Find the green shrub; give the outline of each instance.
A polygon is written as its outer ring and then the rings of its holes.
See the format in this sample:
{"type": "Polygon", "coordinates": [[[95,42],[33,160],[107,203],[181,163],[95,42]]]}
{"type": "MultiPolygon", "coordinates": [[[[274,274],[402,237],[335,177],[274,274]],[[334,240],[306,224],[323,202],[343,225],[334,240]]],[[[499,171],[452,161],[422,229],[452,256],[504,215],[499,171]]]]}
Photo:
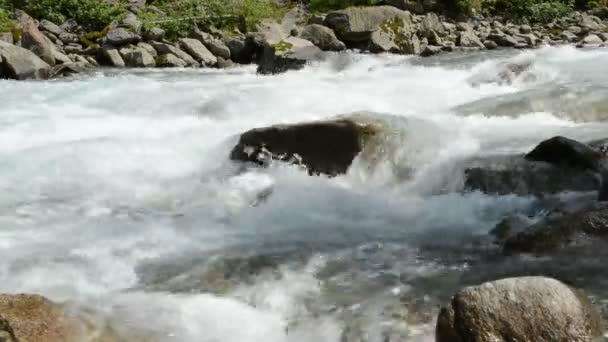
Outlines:
{"type": "Polygon", "coordinates": [[[103,0],[38,0],[27,2],[24,6],[24,10],[32,16],[38,19],[46,19],[59,25],[68,19],[74,19],[80,24],[89,29],[101,29],[111,23],[112,21],[120,19],[124,12],[124,3],[120,2],[113,4],[103,0]]]}
{"type": "Polygon", "coordinates": [[[14,23],[12,18],[12,14],[8,11],[4,9],[0,8],[0,32],[11,32],[14,26],[14,23]]]}
{"type": "Polygon", "coordinates": [[[325,12],[325,11],[342,9],[353,6],[367,6],[376,5],[382,2],[379,0],[311,0],[309,4],[309,8],[314,12],[325,12]]]}
{"type": "Polygon", "coordinates": [[[168,38],[173,38],[186,35],[197,26],[201,27],[214,26],[218,28],[229,29],[237,27],[244,31],[252,30],[259,21],[266,18],[274,18],[278,19],[285,13],[285,9],[278,6],[275,0],[162,0],[154,3],[165,14],[159,14],[149,11],[143,11],[139,16],[147,30],[153,27],[159,27],[165,30],[168,38]]]}
{"type": "Polygon", "coordinates": [[[571,12],[575,6],[573,0],[496,0],[484,4],[486,12],[493,15],[499,15],[516,22],[522,22],[545,23],[564,16],[571,12]]]}
{"type": "Polygon", "coordinates": [[[553,1],[549,2],[544,2],[535,4],[530,7],[530,18],[537,22],[546,23],[550,22],[556,18],[560,18],[566,15],[572,11],[572,5],[557,1],[553,1]]]}

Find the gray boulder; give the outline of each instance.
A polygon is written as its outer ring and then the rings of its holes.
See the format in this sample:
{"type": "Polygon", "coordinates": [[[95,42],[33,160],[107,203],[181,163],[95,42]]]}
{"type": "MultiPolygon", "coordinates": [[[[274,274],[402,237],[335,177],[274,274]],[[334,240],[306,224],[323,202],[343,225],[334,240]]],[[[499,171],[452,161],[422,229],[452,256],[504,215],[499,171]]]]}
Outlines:
{"type": "Polygon", "coordinates": [[[120,53],[127,67],[133,67],[137,68],[141,67],[153,67],[157,64],[154,58],[146,49],[136,46],[128,46],[120,49],[120,53]]]}
{"type": "Polygon", "coordinates": [[[601,19],[595,16],[590,15],[586,14],[583,14],[580,18],[578,25],[586,32],[593,31],[597,31],[601,30],[601,23],[602,23],[601,19]]]}
{"type": "Polygon", "coordinates": [[[409,21],[399,18],[393,18],[384,24],[377,30],[372,33],[368,45],[368,49],[373,52],[390,52],[408,54],[421,54],[421,43],[416,33],[416,28],[409,21]]]}
{"type": "Polygon", "coordinates": [[[58,36],[64,31],[62,28],[55,24],[47,20],[41,20],[39,24],[39,29],[43,31],[51,33],[57,36],[58,36]]]}
{"type": "Polygon", "coordinates": [[[485,48],[484,44],[481,41],[474,31],[463,31],[459,33],[458,42],[457,44],[462,47],[471,48],[485,48]]]}
{"type": "Polygon", "coordinates": [[[257,70],[261,74],[272,74],[281,73],[290,70],[298,70],[304,67],[310,61],[319,60],[322,56],[322,51],[310,41],[295,37],[290,37],[276,44],[266,43],[257,70]]]}
{"type": "Polygon", "coordinates": [[[109,30],[105,38],[106,42],[114,46],[120,46],[133,43],[135,44],[141,40],[140,36],[128,29],[120,27],[116,28],[109,30]]]}
{"type": "Polygon", "coordinates": [[[160,67],[185,67],[189,64],[185,61],[170,53],[169,53],[162,55],[157,58],[157,66],[160,67]]]}
{"type": "Polygon", "coordinates": [[[488,40],[494,41],[496,43],[500,46],[505,47],[513,47],[517,45],[518,41],[514,38],[512,36],[504,34],[505,33],[501,33],[499,34],[492,34],[488,36],[488,40]]]}
{"type": "Polygon", "coordinates": [[[211,53],[217,57],[220,57],[226,60],[230,59],[231,55],[231,51],[222,40],[216,38],[212,35],[208,33],[199,30],[195,30],[190,37],[197,39],[202,42],[205,46],[211,53]]]}
{"type": "Polygon", "coordinates": [[[493,41],[487,40],[483,42],[483,43],[486,49],[491,50],[498,48],[498,44],[497,44],[493,41]]]}
{"type": "Polygon", "coordinates": [[[576,40],[577,38],[577,36],[573,33],[571,31],[565,30],[560,34],[560,38],[565,41],[568,42],[572,42],[576,40]]]}
{"type": "Polygon", "coordinates": [[[443,49],[441,46],[427,45],[423,51],[421,52],[421,56],[423,57],[427,57],[435,55],[441,52],[443,49]]]}
{"type": "Polygon", "coordinates": [[[585,45],[598,45],[603,43],[603,41],[599,36],[594,34],[589,34],[591,35],[587,35],[582,41],[585,45]]]}
{"type": "Polygon", "coordinates": [[[443,37],[446,33],[446,31],[438,16],[434,13],[429,13],[422,19],[421,26],[421,30],[424,36],[430,39],[433,33],[435,33],[443,37]]]}
{"type": "Polygon", "coordinates": [[[98,50],[98,60],[101,65],[122,68],[126,66],[126,65],[120,53],[116,47],[107,45],[98,50]]]}
{"type": "Polygon", "coordinates": [[[156,49],[156,50],[159,55],[172,55],[185,62],[187,66],[201,66],[192,56],[178,48],[170,44],[153,41],[149,43],[156,49]]]}
{"type": "Polygon", "coordinates": [[[161,41],[163,40],[165,36],[165,32],[162,28],[154,27],[149,30],[145,31],[143,35],[144,39],[148,41],[161,41]]]}
{"type": "MultiPolygon", "coordinates": [[[[411,16],[409,12],[403,11],[391,6],[375,6],[373,7],[351,7],[344,10],[332,12],[328,14],[325,20],[325,25],[333,29],[339,39],[347,43],[355,43],[366,42],[370,40],[372,33],[378,30],[384,25],[392,21],[397,26],[411,24],[411,16]]],[[[400,28],[389,28],[393,31],[397,31],[400,28]]]]}
{"type": "Polygon", "coordinates": [[[5,78],[21,80],[30,79],[42,80],[48,78],[51,69],[50,65],[45,62],[29,50],[19,47],[3,41],[0,41],[0,78],[5,78]]]}
{"type": "Polygon", "coordinates": [[[58,65],[52,68],[50,75],[53,78],[61,77],[65,77],[84,72],[91,70],[94,67],[87,61],[82,61],[78,62],[71,62],[58,65]]]}
{"type": "Polygon", "coordinates": [[[140,34],[142,30],[143,25],[141,21],[139,19],[134,13],[127,11],[125,16],[120,23],[120,26],[128,29],[138,34],[140,34]]]}
{"type": "Polygon", "coordinates": [[[38,56],[48,64],[54,67],[55,63],[55,59],[53,55],[53,52],[55,48],[54,44],[50,40],[50,39],[40,32],[36,24],[33,20],[29,20],[22,23],[21,24],[22,33],[21,46],[31,51],[38,56]]]}
{"type": "Polygon", "coordinates": [[[329,28],[321,25],[313,24],[311,25],[305,26],[300,34],[300,38],[308,40],[314,44],[322,50],[327,51],[341,51],[346,49],[346,45],[337,38],[334,32],[329,28]]]}
{"type": "Polygon", "coordinates": [[[340,119],[289,125],[285,125],[254,129],[242,134],[237,145],[232,150],[230,158],[236,161],[251,162],[262,166],[267,165],[274,160],[299,164],[305,166],[311,174],[319,174],[336,175],[345,173],[356,156],[361,152],[364,142],[378,132],[379,128],[372,123],[364,122],[359,122],[353,119],[340,119]]]}
{"type": "Polygon", "coordinates": [[[137,44],[137,47],[141,48],[145,50],[154,58],[155,58],[159,55],[158,54],[155,48],[151,45],[147,43],[141,42],[137,44]]]}
{"type": "Polygon", "coordinates": [[[77,35],[75,34],[64,31],[58,37],[62,42],[62,43],[66,44],[79,43],[79,39],[77,35]]]}
{"type": "Polygon", "coordinates": [[[179,42],[182,48],[186,51],[204,66],[211,67],[217,65],[217,59],[205,46],[202,42],[196,39],[190,38],[180,38],[179,42]]]}
{"type": "Polygon", "coordinates": [[[438,317],[436,335],[436,342],[466,342],[489,341],[501,342],[514,341],[526,341],[545,342],[564,341],[577,342],[590,341],[602,334],[601,323],[599,316],[587,298],[579,292],[554,279],[539,277],[520,277],[500,280],[462,289],[451,300],[450,304],[443,308],[438,317]]]}

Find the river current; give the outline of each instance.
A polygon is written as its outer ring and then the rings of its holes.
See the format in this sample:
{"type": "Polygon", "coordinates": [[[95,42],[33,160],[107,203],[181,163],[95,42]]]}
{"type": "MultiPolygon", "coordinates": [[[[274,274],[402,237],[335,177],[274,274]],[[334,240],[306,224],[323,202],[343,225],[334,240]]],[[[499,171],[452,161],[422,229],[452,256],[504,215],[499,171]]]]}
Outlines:
{"type": "Polygon", "coordinates": [[[280,342],[434,341],[434,318],[440,305],[467,281],[463,275],[475,273],[477,253],[468,244],[474,237],[486,234],[507,214],[534,211],[533,197],[511,195],[499,196],[461,191],[467,158],[527,152],[542,140],[559,134],[584,141],[607,137],[608,95],[608,50],[579,50],[572,47],[555,47],[523,52],[510,50],[475,54],[451,54],[426,59],[389,55],[337,54],[304,69],[275,76],[257,76],[252,65],[226,70],[105,70],[68,79],[42,82],[0,82],[0,293],[37,293],[90,315],[97,324],[130,341],[280,342]],[[346,175],[333,178],[312,177],[299,167],[275,164],[266,169],[246,168],[227,159],[240,133],[252,128],[330,118],[353,113],[385,122],[386,137],[372,155],[358,157],[346,175]],[[518,77],[507,83],[494,80],[504,62],[531,63],[528,77],[518,77]]]}

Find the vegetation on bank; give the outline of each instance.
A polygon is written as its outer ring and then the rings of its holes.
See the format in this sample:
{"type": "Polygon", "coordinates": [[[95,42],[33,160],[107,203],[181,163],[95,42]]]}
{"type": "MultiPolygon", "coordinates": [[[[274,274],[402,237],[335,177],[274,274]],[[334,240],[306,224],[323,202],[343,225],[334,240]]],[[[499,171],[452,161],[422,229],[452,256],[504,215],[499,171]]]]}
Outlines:
{"type": "MultiPolygon", "coordinates": [[[[159,27],[165,30],[168,38],[173,38],[186,35],[195,27],[214,27],[227,31],[231,31],[236,28],[243,32],[254,30],[256,24],[266,18],[281,18],[295,2],[279,5],[278,0],[155,0],[151,2],[155,7],[146,6],[138,15],[145,28],[159,27]]],[[[437,11],[456,16],[470,16],[479,14],[502,17],[515,22],[545,23],[564,16],[574,10],[592,10],[599,14],[608,13],[608,0],[438,0],[437,11]]],[[[69,19],[73,19],[89,31],[101,31],[114,21],[121,20],[128,5],[126,0],[108,1],[102,0],[0,0],[0,31],[10,31],[14,25],[11,11],[18,7],[37,19],[47,19],[59,25],[69,19]]],[[[305,2],[311,11],[319,13],[354,6],[369,6],[381,4],[383,0],[310,0],[305,2]]]]}

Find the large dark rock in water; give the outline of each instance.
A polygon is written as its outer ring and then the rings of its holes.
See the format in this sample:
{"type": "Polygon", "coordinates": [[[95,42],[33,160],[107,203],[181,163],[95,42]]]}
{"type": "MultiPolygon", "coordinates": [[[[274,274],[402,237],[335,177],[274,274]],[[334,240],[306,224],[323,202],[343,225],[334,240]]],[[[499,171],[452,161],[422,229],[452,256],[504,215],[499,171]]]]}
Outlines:
{"type": "Polygon", "coordinates": [[[558,136],[542,142],[533,150],[524,157],[528,160],[537,161],[542,161],[553,164],[584,169],[599,170],[603,159],[602,153],[592,148],[587,145],[565,137],[558,136]]]}
{"type": "Polygon", "coordinates": [[[287,125],[281,125],[255,129],[249,131],[242,134],[238,143],[233,149],[230,156],[232,160],[251,162],[261,165],[266,165],[273,160],[285,161],[291,163],[298,163],[306,166],[311,174],[324,174],[332,176],[345,173],[354,159],[362,150],[367,139],[378,132],[379,127],[371,123],[360,122],[350,119],[338,119],[333,120],[287,125]]]}
{"type": "Polygon", "coordinates": [[[594,171],[571,167],[563,167],[547,163],[527,160],[521,155],[513,155],[511,156],[491,156],[467,161],[468,167],[465,171],[465,180],[464,184],[465,190],[481,191],[485,193],[503,195],[507,194],[528,195],[554,194],[569,191],[585,192],[597,190],[600,186],[600,180],[594,171]]]}
{"type": "Polygon", "coordinates": [[[570,246],[579,246],[592,242],[597,239],[605,239],[608,235],[608,203],[594,203],[593,205],[577,212],[567,214],[557,217],[548,219],[534,225],[506,240],[503,250],[505,254],[524,253],[532,253],[538,255],[554,252],[562,248],[570,246]]]}
{"type": "Polygon", "coordinates": [[[581,293],[554,279],[541,277],[523,277],[519,278],[511,278],[485,283],[479,286],[464,288],[453,297],[449,305],[442,309],[437,320],[436,342],[472,342],[493,341],[497,342],[518,341],[550,342],[561,341],[577,342],[590,341],[602,334],[601,320],[587,298],[581,293]]]}

